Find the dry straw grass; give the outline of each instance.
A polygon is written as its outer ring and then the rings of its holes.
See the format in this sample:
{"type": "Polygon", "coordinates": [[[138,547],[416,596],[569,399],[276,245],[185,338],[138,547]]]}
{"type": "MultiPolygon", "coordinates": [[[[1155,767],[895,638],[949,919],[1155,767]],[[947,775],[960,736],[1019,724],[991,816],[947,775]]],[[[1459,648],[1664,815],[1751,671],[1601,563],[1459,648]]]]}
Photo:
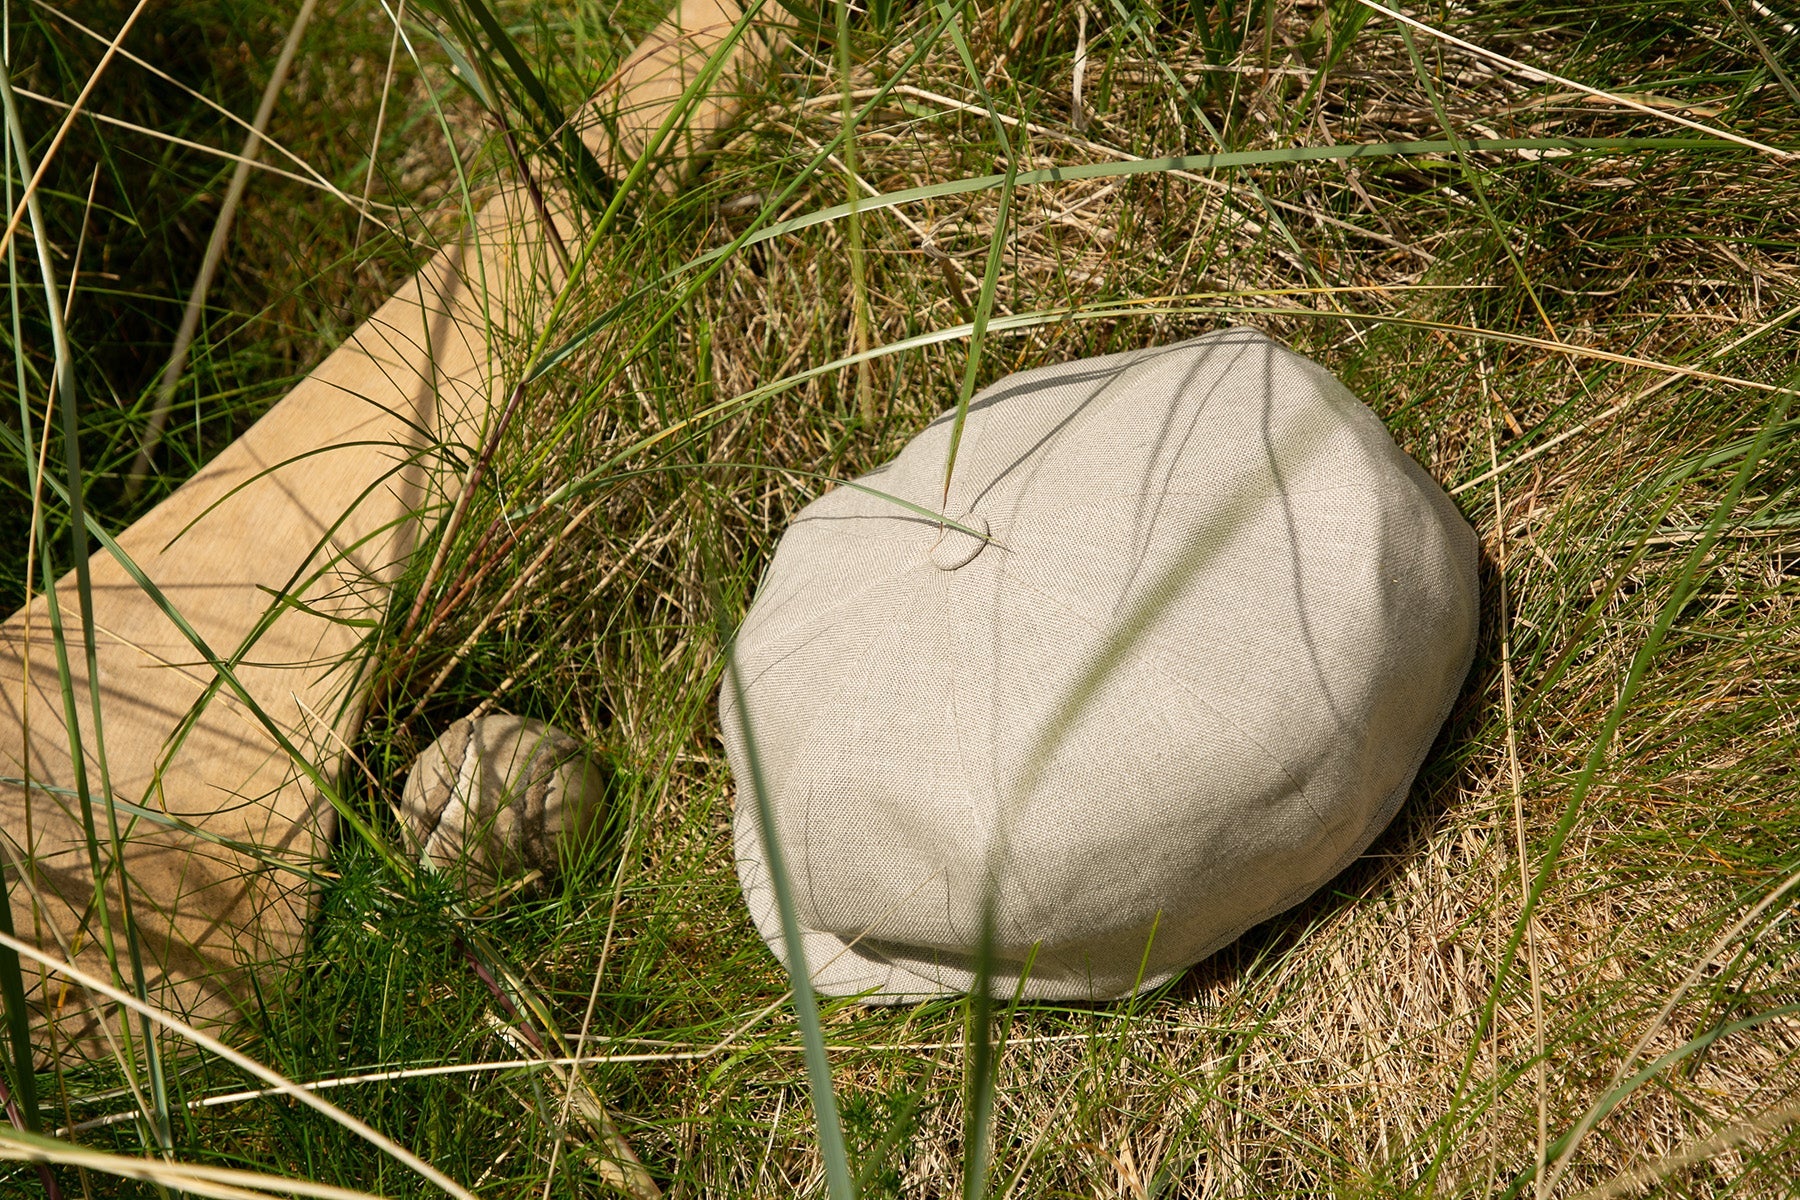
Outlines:
{"type": "MultiPolygon", "coordinates": [[[[1800,1025],[1785,917],[1717,948],[1671,1012],[1651,1023],[1720,930],[1792,869],[1793,793],[1782,785],[1795,730],[1783,683],[1795,669],[1790,432],[1767,451],[1602,762],[1529,929],[1539,997],[1523,954],[1503,983],[1494,979],[1527,889],[1630,665],[1741,455],[1693,477],[1662,510],[1670,475],[1694,458],[1756,434],[1766,402],[1742,390],[1594,360],[1582,346],[1782,385],[1792,368],[1797,258],[1783,227],[1797,195],[1787,160],[1711,149],[1591,154],[1530,150],[1288,166],[1034,186],[1017,195],[995,312],[1110,311],[989,341],[982,376],[1251,321],[1336,368],[1459,499],[1483,538],[1488,606],[1483,654],[1431,767],[1396,826],[1326,894],[1258,930],[1163,993],[1131,1005],[1017,1013],[998,1073],[995,1187],[1013,1194],[1252,1194],[1426,1190],[1488,1195],[1527,1171],[1619,1081],[1663,1056],[1691,1050],[1636,1088],[1582,1140],[1555,1190],[1591,1185],[1793,1101],[1800,1025]],[[1692,1052],[1693,1038],[1749,1016],[1758,1020],[1692,1052]],[[1501,697],[1508,674],[1518,702],[1510,730],[1501,697]],[[1497,610],[1504,561],[1510,612],[1497,610]],[[1490,1032],[1472,1039],[1492,996],[1490,1032]]],[[[848,372],[819,376],[630,464],[672,472],[623,477],[561,543],[483,646],[490,677],[529,662],[513,688],[561,698],[570,714],[613,713],[609,742],[643,775],[641,853],[622,876],[611,1011],[643,1031],[724,1024],[782,986],[737,909],[724,822],[731,792],[703,698],[713,685],[712,588],[724,563],[747,585],[785,521],[822,483],[876,464],[953,398],[963,347],[955,342],[876,362],[877,422],[858,421],[848,372]]],[[[1092,18],[1084,129],[1069,94],[1076,14],[1007,23],[1005,7],[981,14],[969,31],[1025,168],[1194,152],[1202,113],[1236,150],[1442,139],[1442,121],[1394,24],[1372,23],[1322,82],[1312,75],[1348,9],[1283,5],[1232,54],[1173,21],[1130,36],[1115,11],[1092,18]]],[[[840,223],[740,252],[691,303],[670,340],[609,373],[635,329],[588,347],[586,369],[543,398],[538,428],[559,450],[541,478],[566,479],[706,405],[850,353],[850,264],[840,223]],[[574,430],[563,414],[597,402],[607,425],[574,430]]],[[[694,1194],[763,1194],[822,1186],[797,1061],[772,1018],[742,1059],[622,1073],[620,1107],[644,1121],[638,1148],[694,1194]]],[[[963,1014],[946,1005],[897,1014],[835,1008],[827,1027],[852,1139],[869,1158],[901,1122],[873,1177],[910,1196],[953,1188],[962,1163],[963,1014]]],[[[1779,141],[1794,128],[1780,82],[1708,84],[1693,33],[1625,11],[1612,35],[1542,29],[1526,13],[1457,22],[1464,38],[1628,92],[1639,105],[1779,141]]],[[[875,346],[969,320],[999,201],[991,189],[863,215],[875,346]]],[[[682,209],[650,270],[729,239],[795,163],[839,131],[839,87],[826,52],[803,48],[682,209]]],[[[994,171],[985,109],[945,45],[857,131],[858,171],[869,195],[994,171]]],[[[1568,92],[1423,36],[1418,50],[1458,138],[1688,136],[1622,103],[1568,92]]],[[[1675,1177],[1682,1188],[1777,1195],[1800,1166],[1790,1126],[1748,1135],[1675,1177]]],[[[542,970],[584,991],[593,942],[575,934],[544,957],[542,970]]],[[[866,39],[852,95],[869,97],[910,47],[866,39]]],[[[783,217],[839,201],[840,173],[796,196],[783,217]]],[[[594,308],[627,296],[599,281],[594,308]]]]}
{"type": "MultiPolygon", "coordinates": [[[[1653,529],[1661,478],[1726,431],[1754,432],[1758,402],[1738,392],[1550,351],[1485,339],[1484,330],[1783,382],[1792,362],[1793,248],[1777,231],[1795,192],[1786,161],[1716,152],[1564,156],[1540,151],[1470,155],[1500,220],[1491,226],[1453,159],[1093,181],[1026,190],[1017,198],[996,312],[1140,306],[1143,312],[1045,327],[989,344],[983,375],[1252,321],[1342,371],[1440,480],[1456,486],[1566,430],[1575,436],[1460,497],[1483,539],[1489,600],[1485,652],[1432,768],[1396,827],[1330,891],[1135,1007],[1019,1013],[999,1070],[995,1183],[1016,1195],[1384,1191],[1401,1184],[1483,1195],[1512,1183],[1618,1081],[1721,1024],[1792,1004],[1797,982],[1780,923],[1721,948],[1673,1012],[1646,1028],[1723,923],[1792,868],[1778,835],[1797,815],[1779,780],[1794,728],[1778,682],[1794,669],[1792,533],[1734,523],[1786,512],[1787,467],[1764,467],[1622,727],[1530,928],[1541,994],[1535,1005],[1523,959],[1502,985],[1484,1042],[1471,1040],[1521,905],[1520,824],[1529,881],[1635,652],[1722,489],[1718,476],[1688,485],[1653,529]],[[1515,783],[1500,692],[1507,672],[1518,692],[1515,783]],[[1753,349],[1709,357],[1772,319],[1753,349]],[[1504,560],[1512,612],[1495,608],[1504,560]]],[[[877,364],[882,420],[858,424],[844,375],[816,378],[691,443],[692,472],[622,487],[612,513],[572,533],[529,612],[608,657],[537,685],[606,691],[616,743],[658,778],[643,862],[632,864],[626,940],[671,956],[620,1009],[649,1021],[724,1019],[741,994],[711,982],[730,969],[781,986],[732,905],[724,768],[693,694],[710,686],[707,561],[754,571],[786,518],[820,485],[778,469],[847,474],[872,466],[953,398],[959,346],[877,364]],[[618,575],[612,595],[584,591],[600,572],[618,575]],[[682,534],[639,547],[645,523],[682,534]]],[[[1105,67],[1110,102],[1077,133],[1063,69],[1017,81],[996,65],[1024,168],[1189,152],[1199,138],[1166,79],[1182,79],[1236,148],[1391,142],[1442,138],[1443,127],[1391,25],[1367,30],[1302,113],[1291,108],[1310,71],[1258,68],[1255,46],[1222,63],[1195,37],[1163,28],[1141,46],[1115,32],[1105,67]]],[[[742,253],[694,303],[687,342],[627,370],[607,408],[639,435],[709,394],[724,398],[849,352],[847,248],[836,226],[742,253]]],[[[699,1194],[764,1193],[821,1186],[792,1054],[633,1075],[626,1109],[657,1114],[642,1146],[699,1194]]],[[[961,1015],[954,1007],[896,1015],[839,1010],[831,1025],[839,1085],[869,1144],[918,1097],[885,1170],[899,1192],[929,1196],[953,1186],[961,1164],[961,1015]],[[857,1052],[860,1039],[919,1048],[857,1052]]],[[[1558,1187],[1564,1193],[1793,1101],[1800,1016],[1789,1011],[1717,1039],[1639,1087],[1582,1142],[1558,1187]]],[[[998,204],[993,190],[865,217],[875,345],[968,319],[998,204]]],[[[946,48],[858,132],[859,171],[870,195],[994,170],[981,105],[946,48]]],[[[1440,43],[1423,48],[1457,136],[1499,138],[1667,133],[1625,106],[1558,91],[1440,43]]],[[[713,167],[713,203],[692,207],[692,245],[722,243],[771,188],[769,162],[824,145],[839,120],[829,63],[804,55],[713,167]]],[[[1679,1174],[1685,1188],[1779,1195],[1799,1162],[1785,1128],[1749,1136],[1679,1174]]],[[[976,25],[978,62],[1069,56],[1072,14],[1003,36],[992,21],[976,25]]],[[[1643,104],[1768,135],[1747,113],[1792,128],[1773,81],[1747,105],[1639,92],[1643,104]]],[[[1470,35],[1539,63],[1612,53],[1569,34],[1528,35],[1500,19],[1470,35]]],[[[1693,44],[1665,30],[1630,68],[1640,78],[1679,77],[1693,44]]],[[[852,83],[859,98],[888,76],[905,46],[866,59],[852,83]]],[[[1302,40],[1321,9],[1281,7],[1276,46],[1302,40]]],[[[788,213],[837,200],[822,187],[788,213]]]]}
{"type": "MultiPolygon", "coordinates": [[[[1515,5],[1434,15],[1467,41],[1598,88],[1587,95],[1375,16],[1355,3],[1269,5],[973,7],[966,34],[1023,170],[1217,151],[1276,151],[1264,164],[1028,186],[1014,196],[993,313],[1045,319],[985,339],[979,377],[1252,322],[1335,369],[1460,503],[1483,542],[1484,641],[1462,701],[1396,824],[1334,885],[1152,995],[1109,1006],[1027,1006],[1002,1018],[990,1191],[1007,1196],[1538,1194],[1640,1184],[1679,1194],[1786,1195],[1800,1172],[1800,970],[1791,951],[1796,834],[1800,440],[1782,395],[1796,381],[1800,190],[1792,159],[1711,140],[1666,116],[1795,147],[1800,100],[1780,62],[1798,38],[1761,6],[1515,5]],[[1610,138],[1615,143],[1283,162],[1288,148],[1440,141],[1454,139],[1610,138]]],[[[480,920],[574,1039],[591,990],[603,1062],[591,1070],[628,1139],[671,1195],[821,1194],[824,1175],[785,983],[737,902],[728,831],[732,786],[715,733],[719,622],[737,619],[786,519],[826,485],[879,464],[956,397],[969,339],[879,351],[972,320],[1000,204],[994,186],[861,213],[874,420],[865,419],[853,367],[801,377],[858,345],[847,223],[820,223],[742,249],[690,295],[678,267],[739,235],[841,129],[843,89],[829,42],[799,39],[699,183],[621,230],[583,288],[576,320],[609,319],[530,392],[528,416],[461,531],[416,637],[379,647],[393,680],[364,744],[372,809],[434,730],[478,704],[534,713],[595,739],[620,769],[616,836],[558,900],[480,920]]],[[[335,1076],[358,1063],[515,1057],[457,963],[459,927],[426,897],[397,898],[373,858],[347,846],[300,996],[273,1004],[258,1044],[296,1078],[335,1076]]],[[[824,1020],[847,1138],[866,1195],[938,1196],[962,1187],[969,1026],[958,1003],[892,1011],[829,1003],[824,1020]]],[[[933,47],[857,128],[854,186],[839,157],[785,200],[778,217],[999,170],[988,111],[948,41],[933,47]]],[[[580,1184],[544,1175],[559,1123],[530,1073],[388,1081],[343,1102],[366,1119],[414,1113],[421,1138],[514,1196],[580,1184]]],[[[922,9],[855,33],[854,104],[890,82],[931,16],[922,9]]],[[[190,1131],[247,1145],[300,1126],[242,1107],[189,1116],[190,1131]]],[[[320,1177],[370,1184],[345,1148],[320,1177]]]]}

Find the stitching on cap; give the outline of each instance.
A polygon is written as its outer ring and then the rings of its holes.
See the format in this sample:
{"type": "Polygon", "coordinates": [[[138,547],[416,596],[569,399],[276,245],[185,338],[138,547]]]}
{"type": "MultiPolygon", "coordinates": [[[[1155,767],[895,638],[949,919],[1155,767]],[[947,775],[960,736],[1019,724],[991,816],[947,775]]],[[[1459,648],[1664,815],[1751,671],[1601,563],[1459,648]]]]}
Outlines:
{"type": "MultiPolygon", "coordinates": [[[[1290,765],[1240,726],[1210,701],[1196,693],[1191,685],[1174,674],[1161,654],[1148,650],[1127,650],[1128,661],[1145,665],[1157,671],[1170,684],[1216,716],[1222,723],[1236,732],[1248,743],[1258,749],[1293,785],[1308,810],[1320,824],[1321,832],[1326,831],[1326,823],[1305,788],[1295,776],[1290,765]]],[[[1098,623],[1059,599],[1016,577],[1009,575],[1009,579],[1098,633],[1105,633],[1098,623]]]]}

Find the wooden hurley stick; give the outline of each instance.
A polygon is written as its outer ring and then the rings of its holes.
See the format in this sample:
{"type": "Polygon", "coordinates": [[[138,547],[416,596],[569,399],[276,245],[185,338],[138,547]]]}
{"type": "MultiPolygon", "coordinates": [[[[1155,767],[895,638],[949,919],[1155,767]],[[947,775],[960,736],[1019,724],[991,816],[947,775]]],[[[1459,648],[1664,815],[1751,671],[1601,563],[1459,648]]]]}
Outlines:
{"type": "MultiPolygon", "coordinates": [[[[463,445],[473,458],[488,440],[495,403],[512,389],[490,349],[491,333],[514,334],[564,278],[538,211],[519,189],[487,203],[461,243],[443,251],[234,444],[116,540],[156,594],[104,549],[92,558],[92,624],[99,672],[88,674],[74,576],[57,583],[84,772],[77,772],[47,597],[39,597],[0,628],[0,848],[18,936],[132,988],[125,921],[129,906],[151,1003],[205,1026],[251,1010],[301,948],[336,819],[320,785],[330,785],[361,713],[362,640],[419,537],[417,513],[446,510],[462,480],[432,457],[435,445],[463,445]],[[238,686],[223,684],[219,663],[228,663],[238,686]]],[[[741,17],[731,0],[682,0],[608,86],[583,140],[619,179],[741,17]]],[[[106,1055],[125,1029],[110,1007],[42,972],[28,979],[39,1058],[106,1055]]],[[[741,38],[666,155],[689,162],[731,119],[738,74],[765,61],[770,49],[754,32],[741,38]]],[[[569,211],[572,201],[550,196],[548,212],[569,211]]]]}

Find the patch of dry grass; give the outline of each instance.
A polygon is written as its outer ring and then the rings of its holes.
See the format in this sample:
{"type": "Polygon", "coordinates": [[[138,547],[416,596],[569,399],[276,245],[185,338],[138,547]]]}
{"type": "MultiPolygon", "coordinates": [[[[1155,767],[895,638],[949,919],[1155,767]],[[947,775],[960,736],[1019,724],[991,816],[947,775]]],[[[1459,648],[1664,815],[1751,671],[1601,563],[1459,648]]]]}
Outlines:
{"type": "MultiPolygon", "coordinates": [[[[1564,1196],[1646,1166],[1671,1194],[1785,1195],[1800,1172],[1800,992],[1790,891],[1734,930],[1800,868],[1794,687],[1800,675],[1800,421],[1775,414],[1799,377],[1800,189],[1792,162],[1669,123],[1677,115],[1781,147],[1795,146],[1800,105],[1777,68],[1800,38],[1761,6],[1507,4],[1431,17],[1468,41],[1605,91],[1596,99],[1416,32],[1417,65],[1395,23],[1358,5],[1095,5],[1082,35],[1077,10],[1002,4],[969,10],[968,40],[1023,169],[1228,151],[1271,151],[1263,163],[1026,186],[1015,196],[993,311],[1044,320],[985,340],[980,382],[1020,369],[1251,322],[1336,370],[1456,498],[1483,541],[1484,634],[1465,694],[1395,826],[1327,889],[1151,995],[1108,1006],[1028,1005],[1003,1017],[989,1190],[1005,1196],[1536,1194],[1543,1161],[1564,1196]],[[1601,143],[1302,161],[1291,149],[1443,140],[1597,138],[1601,143]]],[[[690,260],[746,231],[842,127],[830,45],[800,43],[696,186],[649,209],[605,247],[570,327],[607,314],[569,362],[531,388],[529,415],[451,552],[439,601],[476,581],[415,643],[381,647],[397,678],[362,747],[385,787],[441,724],[482,703],[543,716],[596,740],[620,772],[615,837],[564,895],[482,921],[573,1033],[598,975],[598,1048],[634,1057],[593,1069],[628,1138],[671,1195],[823,1193],[818,1143],[785,982],[738,902],[728,831],[732,791],[714,720],[719,618],[734,622],[788,517],[828,484],[878,465],[956,397],[968,338],[877,355],[869,372],[876,419],[860,414],[853,368],[803,375],[853,352],[851,241],[837,220],[746,246],[701,284],[690,260]]],[[[486,993],[460,980],[458,925],[427,898],[398,898],[373,855],[346,845],[303,988],[257,1031],[263,1053],[299,1079],[402,1058],[509,1059],[486,993]]],[[[830,1002],[824,1020],[848,1142],[866,1195],[936,1196],[961,1188],[970,1017],[959,1002],[885,1011],[830,1002]]],[[[993,186],[862,213],[872,346],[885,348],[971,319],[1000,204],[993,186]]],[[[489,1165],[494,1194],[539,1195],[557,1118],[528,1074],[373,1084],[342,1100],[358,1116],[412,1124],[415,1148],[489,1165]]],[[[873,196],[993,173],[1000,152],[979,95],[948,42],[932,47],[855,131],[859,187],[873,196]]],[[[396,1187],[309,1118],[247,1107],[188,1118],[195,1141],[253,1148],[300,1132],[318,1140],[319,1177],[396,1187]]],[[[857,104],[893,80],[933,16],[922,8],[855,35],[857,104]]],[[[801,216],[843,201],[842,163],[800,182],[773,216],[801,216]]],[[[581,1156],[557,1191],[597,1178],[581,1156]]]]}
{"type": "MultiPolygon", "coordinates": [[[[1626,152],[1505,151],[1301,164],[1031,187],[1017,196],[995,312],[1110,311],[990,341],[981,376],[1185,336],[1227,322],[1254,322],[1338,370],[1459,500],[1483,537],[1488,632],[1464,699],[1402,819],[1329,893],[1266,925],[1159,995],[1104,1009],[1035,1007],[1014,1015],[998,1078],[995,1189],[1017,1195],[1493,1192],[1518,1181],[1625,1077],[1674,1054],[1583,1137],[1555,1190],[1565,1194],[1794,1101],[1800,1016],[1785,918],[1711,948],[1715,936],[1791,872],[1793,715],[1780,683],[1795,671],[1792,429],[1779,431],[1733,512],[1583,800],[1517,962],[1495,978],[1523,899],[1623,679],[1769,407],[1768,395],[1679,373],[1685,368],[1783,385],[1794,370],[1795,247],[1782,228],[1796,198],[1789,165],[1766,154],[1674,146],[1626,152]],[[1515,692],[1516,790],[1501,692],[1507,670],[1515,692]],[[1671,475],[1730,444],[1740,451],[1677,484],[1671,475]],[[1665,1017],[1656,1015],[1710,949],[1711,962],[1665,1017]],[[1503,558],[1510,601],[1504,662],[1497,602],[1503,558]]],[[[954,398],[962,342],[878,360],[879,422],[857,419],[848,372],[813,378],[653,458],[682,471],[621,482],[613,518],[578,530],[559,557],[578,579],[631,562],[602,597],[566,585],[544,593],[584,652],[574,671],[544,659],[538,694],[583,695],[603,677],[618,752],[645,775],[643,856],[628,865],[609,993],[613,1024],[646,1033],[725,1028],[783,985],[737,911],[724,820],[731,791],[704,706],[714,655],[704,562],[735,563],[744,590],[786,519],[822,485],[781,468],[843,476],[874,466],[954,398]],[[680,535],[628,553],[650,526],[680,535]]],[[[1442,139],[1445,132],[1393,25],[1376,22],[1317,87],[1304,41],[1322,9],[1280,6],[1268,72],[1255,37],[1225,62],[1168,24],[1131,37],[1113,13],[1090,24],[1090,123],[1076,131],[1069,92],[1074,16],[1022,26],[1014,47],[990,10],[971,29],[1024,168],[1197,152],[1219,143],[1232,150],[1442,139]]],[[[605,411],[623,427],[568,464],[570,472],[703,406],[849,353],[849,269],[841,225],[825,225],[742,252],[689,304],[675,332],[606,387],[605,411]]],[[[639,1148],[692,1194],[757,1194],[822,1187],[792,1029],[771,1017],[737,1059],[617,1073],[621,1109],[644,1122],[639,1148]]],[[[964,1012],[943,1004],[897,1014],[834,1006],[827,1027],[852,1139],[886,1190],[929,1196],[957,1187],[961,1161],[964,1012]]],[[[1752,58],[1669,25],[1633,29],[1641,48],[1628,60],[1605,26],[1531,34],[1531,14],[1510,12],[1457,30],[1480,44],[1777,144],[1792,136],[1792,107],[1752,58]]],[[[991,189],[863,216],[877,346],[968,319],[998,204],[991,189]]],[[[825,55],[802,55],[670,224],[665,263],[728,240],[794,164],[837,132],[837,86],[825,55]]],[[[996,162],[981,103],[945,47],[858,130],[859,168],[870,195],[987,173],[996,162]]],[[[1692,137],[1620,104],[1573,96],[1420,37],[1456,137],[1692,137]]],[[[1798,1161],[1786,1127],[1746,1137],[1670,1181],[1688,1190],[1780,1194],[1798,1161]]],[[[909,45],[865,39],[857,95],[886,80],[909,45]]],[[[574,936],[544,959],[576,988],[592,961],[574,936]]],[[[829,176],[782,215],[837,202],[829,176]]]]}

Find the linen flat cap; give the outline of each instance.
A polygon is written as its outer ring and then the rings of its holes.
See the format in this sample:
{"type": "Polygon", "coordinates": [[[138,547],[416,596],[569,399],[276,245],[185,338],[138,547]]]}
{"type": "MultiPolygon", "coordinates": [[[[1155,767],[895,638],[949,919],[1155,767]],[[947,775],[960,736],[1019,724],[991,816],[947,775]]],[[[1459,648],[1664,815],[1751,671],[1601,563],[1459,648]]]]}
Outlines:
{"type": "Polygon", "coordinates": [[[749,908],[760,935],[787,961],[763,841],[779,844],[795,898],[808,968],[819,991],[897,1003],[971,988],[986,901],[994,915],[994,993],[1045,999],[1109,999],[1163,982],[1317,889],[1362,852],[1394,815],[1453,703],[1472,660],[1479,614],[1475,535],[1440,487],[1394,443],[1379,419],[1323,368],[1250,328],[1230,328],[1173,345],[1057,365],[1003,378],[971,402],[946,505],[943,484],[953,414],[937,418],[886,465],[811,502],[787,528],[731,649],[743,705],[729,676],[720,694],[723,734],[736,785],[735,857],[749,908]],[[754,740],[773,825],[762,829],[744,728],[754,740]]]}

